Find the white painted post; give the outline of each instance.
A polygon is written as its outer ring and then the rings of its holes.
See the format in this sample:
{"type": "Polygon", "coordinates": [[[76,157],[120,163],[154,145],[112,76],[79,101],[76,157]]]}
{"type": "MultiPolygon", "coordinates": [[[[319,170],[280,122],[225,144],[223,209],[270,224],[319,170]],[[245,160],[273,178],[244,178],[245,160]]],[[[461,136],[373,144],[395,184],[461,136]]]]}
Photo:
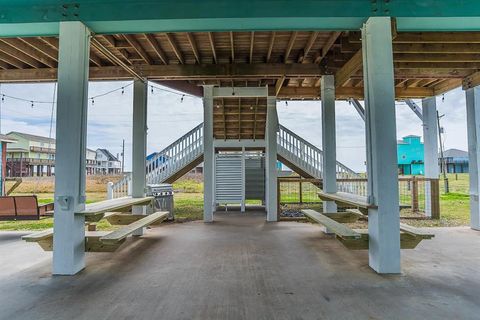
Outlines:
{"type": "MultiPolygon", "coordinates": [[[[140,198],[145,197],[146,183],[146,157],[147,135],[147,95],[148,83],[141,80],[134,80],[133,97],[133,107],[132,152],[132,198],[140,198]]],[[[145,214],[145,206],[132,206],[132,214],[145,214]]],[[[144,234],[145,228],[140,228],[132,234],[136,236],[140,236],[144,234]]]]}
{"type": "MultiPolygon", "coordinates": [[[[336,137],[335,114],[335,84],[333,75],[323,75],[321,81],[322,116],[322,137],[323,159],[323,191],[327,193],[333,193],[337,192],[336,171],[336,137]]],[[[323,201],[323,211],[329,213],[337,211],[337,204],[333,201],[323,201]]]]}
{"type": "MultiPolygon", "coordinates": [[[[425,178],[437,179],[439,178],[438,151],[438,133],[437,116],[436,97],[430,97],[422,100],[423,138],[424,136],[424,174],[425,178]]],[[[425,181],[425,216],[432,217],[431,196],[431,186],[430,181],[425,181]]]]}
{"type": "Polygon", "coordinates": [[[401,273],[400,252],[399,205],[396,140],[395,103],[391,22],[390,17],[372,17],[367,20],[362,29],[363,70],[365,87],[366,113],[367,169],[369,202],[376,207],[368,210],[369,220],[368,224],[369,236],[369,266],[379,273],[401,273]]]}
{"type": "Polygon", "coordinates": [[[246,202],[246,180],[245,155],[245,147],[242,147],[241,166],[242,164],[242,193],[241,208],[241,212],[245,212],[246,202]]]}
{"type": "Polygon", "coordinates": [[[480,207],[479,203],[480,181],[480,170],[479,172],[480,164],[480,87],[478,86],[466,90],[467,129],[468,142],[469,162],[470,192],[470,220],[472,229],[480,231],[480,207]]]}
{"type": "Polygon", "coordinates": [[[86,198],[85,193],[85,183],[87,118],[90,32],[82,22],[60,22],[59,45],[58,82],[56,128],[55,206],[53,248],[53,275],[74,275],[85,267],[85,242],[84,216],[74,214],[76,212],[84,210],[86,198]]]}
{"type": "Polygon", "coordinates": [[[204,156],[204,168],[203,172],[204,184],[204,222],[213,222],[214,202],[214,156],[213,133],[213,86],[204,86],[204,96],[203,100],[204,110],[204,130],[203,134],[204,156]]]}
{"type": "Polygon", "coordinates": [[[276,105],[276,97],[267,97],[266,138],[266,199],[267,221],[272,222],[277,221],[277,169],[276,165],[277,159],[277,143],[278,119],[276,105]]]}
{"type": "Polygon", "coordinates": [[[113,184],[114,186],[113,182],[108,182],[107,185],[107,199],[109,200],[114,198],[113,191],[113,184]]]}

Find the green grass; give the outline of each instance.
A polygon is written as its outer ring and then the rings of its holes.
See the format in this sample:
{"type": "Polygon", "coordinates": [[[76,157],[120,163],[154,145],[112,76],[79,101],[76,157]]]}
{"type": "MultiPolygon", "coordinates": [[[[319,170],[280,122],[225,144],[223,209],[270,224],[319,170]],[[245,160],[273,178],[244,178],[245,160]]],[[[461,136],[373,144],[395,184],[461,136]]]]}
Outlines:
{"type": "MultiPolygon", "coordinates": [[[[457,178],[453,173],[448,175],[450,189],[450,193],[445,194],[443,180],[440,181],[441,196],[440,198],[441,220],[406,220],[405,222],[417,226],[461,226],[469,224],[469,201],[468,174],[458,174],[457,178]]],[[[203,217],[203,183],[197,179],[181,179],[173,185],[176,192],[174,197],[175,205],[175,215],[178,222],[196,220],[201,220],[203,217]]],[[[10,221],[0,222],[0,230],[41,230],[53,227],[53,218],[44,218],[37,221],[10,221]]],[[[294,209],[298,200],[298,189],[295,187],[282,187],[282,202],[291,203],[285,206],[294,209]]],[[[316,196],[314,188],[304,184],[303,186],[305,202],[316,202],[318,203],[305,205],[312,208],[321,206],[321,203],[316,196]]],[[[106,195],[104,192],[87,192],[87,203],[96,202],[105,199],[106,195]]],[[[41,204],[53,201],[53,193],[38,193],[38,199],[41,204]]],[[[99,230],[110,230],[114,228],[107,221],[103,220],[97,224],[99,230]]],[[[259,204],[259,201],[248,201],[249,204],[259,204]]],[[[408,215],[408,210],[402,210],[402,215],[408,215]]]]}

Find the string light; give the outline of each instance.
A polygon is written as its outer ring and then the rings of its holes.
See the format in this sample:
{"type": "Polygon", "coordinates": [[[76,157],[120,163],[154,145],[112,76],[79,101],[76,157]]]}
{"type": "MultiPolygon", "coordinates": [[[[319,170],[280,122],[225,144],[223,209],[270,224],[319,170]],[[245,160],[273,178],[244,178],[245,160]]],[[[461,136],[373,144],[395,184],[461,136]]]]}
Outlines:
{"type": "Polygon", "coordinates": [[[446,101],[445,100],[445,96],[446,95],[442,94],[442,102],[446,101]]]}
{"type": "MultiPolygon", "coordinates": [[[[14,100],[21,101],[29,103],[32,108],[36,105],[43,104],[50,104],[54,103],[53,101],[35,100],[23,98],[15,96],[8,95],[0,92],[2,102],[5,102],[6,98],[14,100]]],[[[129,87],[129,86],[133,85],[133,82],[129,84],[124,86],[122,86],[117,88],[94,96],[88,97],[88,98],[94,106],[95,99],[114,93],[120,90],[122,95],[126,94],[125,93],[125,88],[129,87]]],[[[152,94],[154,93],[154,89],[157,90],[162,91],[181,96],[180,101],[182,104],[185,98],[185,97],[194,98],[194,96],[182,93],[177,92],[170,90],[150,85],[152,94]]]]}
{"type": "Polygon", "coordinates": [[[285,101],[285,106],[288,106],[288,101],[285,101]]]}

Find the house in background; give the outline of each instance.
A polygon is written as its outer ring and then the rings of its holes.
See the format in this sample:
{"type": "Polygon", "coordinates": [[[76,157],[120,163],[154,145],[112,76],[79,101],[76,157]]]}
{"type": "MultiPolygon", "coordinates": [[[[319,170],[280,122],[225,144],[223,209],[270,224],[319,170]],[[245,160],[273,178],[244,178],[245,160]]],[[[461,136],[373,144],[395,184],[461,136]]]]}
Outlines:
{"type": "Polygon", "coordinates": [[[121,171],[121,162],[111,153],[106,149],[96,149],[96,174],[108,175],[111,174],[119,174],[121,171]]]}
{"type": "Polygon", "coordinates": [[[462,150],[456,149],[449,149],[444,151],[443,156],[443,162],[440,154],[439,157],[439,162],[442,172],[443,172],[444,165],[447,173],[469,173],[469,161],[468,152],[462,150]]]}
{"type": "Polygon", "coordinates": [[[19,132],[11,132],[6,135],[8,138],[16,140],[16,142],[8,144],[7,149],[7,175],[19,177],[24,176],[43,176],[44,174],[51,175],[55,162],[55,139],[19,132]]]}
{"type": "Polygon", "coordinates": [[[86,174],[89,175],[94,175],[97,164],[96,159],[97,152],[94,150],[87,148],[86,151],[86,174]]]}
{"type": "Polygon", "coordinates": [[[398,143],[397,141],[397,150],[398,164],[399,174],[404,175],[424,175],[424,149],[423,142],[422,144],[419,136],[411,135],[402,138],[398,143]]]}
{"type": "Polygon", "coordinates": [[[6,168],[6,164],[7,144],[9,143],[13,143],[17,142],[17,141],[5,135],[0,134],[0,148],[1,152],[0,161],[0,196],[4,196],[5,194],[5,186],[6,168]]]}

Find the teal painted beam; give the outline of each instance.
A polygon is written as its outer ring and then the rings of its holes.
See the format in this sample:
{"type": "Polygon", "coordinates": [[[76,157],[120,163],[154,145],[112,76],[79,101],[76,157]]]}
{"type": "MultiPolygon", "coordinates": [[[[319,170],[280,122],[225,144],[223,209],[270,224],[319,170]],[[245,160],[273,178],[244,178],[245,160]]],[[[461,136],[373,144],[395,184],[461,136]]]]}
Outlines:
{"type": "Polygon", "coordinates": [[[388,2],[381,0],[249,0],[216,0],[156,0],[139,1],[135,0],[79,0],[72,2],[53,0],[0,0],[0,36],[6,37],[13,36],[58,35],[58,21],[83,21],[94,33],[131,33],[154,32],[195,31],[310,30],[358,30],[370,16],[388,16],[397,17],[399,31],[480,31],[480,1],[436,0],[392,0],[388,2]]]}

